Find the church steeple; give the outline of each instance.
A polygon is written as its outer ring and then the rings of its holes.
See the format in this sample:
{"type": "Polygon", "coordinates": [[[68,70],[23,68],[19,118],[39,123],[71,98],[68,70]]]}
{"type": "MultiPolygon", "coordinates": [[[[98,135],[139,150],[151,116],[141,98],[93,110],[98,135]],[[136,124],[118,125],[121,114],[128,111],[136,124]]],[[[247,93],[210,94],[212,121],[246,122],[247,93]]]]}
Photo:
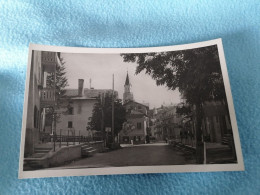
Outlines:
{"type": "Polygon", "coordinates": [[[128,73],[127,71],[126,82],[125,80],[125,85],[130,85],[128,73]]]}
{"type": "Polygon", "coordinates": [[[127,73],[124,87],[123,102],[124,103],[129,102],[127,101],[132,101],[134,100],[133,95],[133,93],[131,91],[131,86],[129,76],[127,71],[127,73]]]}

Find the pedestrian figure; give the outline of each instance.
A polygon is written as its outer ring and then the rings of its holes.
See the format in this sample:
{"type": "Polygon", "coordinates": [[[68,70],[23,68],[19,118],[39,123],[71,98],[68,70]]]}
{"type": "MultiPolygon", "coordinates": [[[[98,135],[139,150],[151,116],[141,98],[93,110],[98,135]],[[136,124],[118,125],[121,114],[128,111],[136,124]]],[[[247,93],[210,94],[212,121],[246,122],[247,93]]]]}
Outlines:
{"type": "Polygon", "coordinates": [[[151,142],[149,140],[149,135],[146,135],[146,143],[147,143],[151,142]]]}
{"type": "Polygon", "coordinates": [[[187,144],[188,138],[188,134],[186,130],[185,130],[184,134],[185,144],[187,144]]]}
{"type": "Polygon", "coordinates": [[[181,130],[180,132],[181,144],[182,142],[183,136],[183,132],[181,130]]]}

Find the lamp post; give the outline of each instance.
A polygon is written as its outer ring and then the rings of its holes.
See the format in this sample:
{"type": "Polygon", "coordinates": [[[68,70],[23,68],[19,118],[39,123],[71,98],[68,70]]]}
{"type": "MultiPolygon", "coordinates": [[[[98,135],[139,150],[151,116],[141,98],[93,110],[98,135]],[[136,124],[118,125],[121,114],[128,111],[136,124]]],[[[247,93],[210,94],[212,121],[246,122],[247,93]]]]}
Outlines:
{"type": "Polygon", "coordinates": [[[62,129],[60,129],[60,149],[61,147],[61,133],[62,129]]]}
{"type": "Polygon", "coordinates": [[[105,140],[105,136],[104,121],[105,118],[104,113],[104,100],[105,102],[104,97],[104,93],[102,93],[100,98],[101,102],[101,129],[103,140],[105,140]]]}
{"type": "Polygon", "coordinates": [[[81,140],[80,139],[81,139],[80,136],[80,129],[79,132],[79,138],[78,140],[80,145],[81,140]]]}
{"type": "Polygon", "coordinates": [[[115,140],[114,135],[114,75],[113,73],[112,84],[112,143],[114,143],[114,138],[115,140]]]}
{"type": "Polygon", "coordinates": [[[57,102],[56,93],[56,67],[57,65],[55,64],[54,79],[54,103],[53,110],[54,116],[53,114],[54,124],[54,152],[55,150],[55,143],[56,139],[55,141],[56,137],[56,100],[57,102]]]}

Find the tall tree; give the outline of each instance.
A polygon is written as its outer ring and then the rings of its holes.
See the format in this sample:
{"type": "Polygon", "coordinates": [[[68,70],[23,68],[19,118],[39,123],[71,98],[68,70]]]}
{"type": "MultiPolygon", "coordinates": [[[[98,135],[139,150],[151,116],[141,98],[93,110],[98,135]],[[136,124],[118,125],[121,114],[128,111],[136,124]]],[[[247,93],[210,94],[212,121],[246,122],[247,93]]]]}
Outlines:
{"type": "MultiPolygon", "coordinates": [[[[49,75],[47,75],[46,82],[46,87],[49,88],[55,88],[56,108],[57,110],[62,104],[62,98],[64,98],[66,92],[65,87],[68,86],[68,80],[66,76],[66,71],[65,60],[64,62],[63,58],[58,58],[60,59],[60,63],[57,63],[56,66],[56,71],[55,73],[49,73],[49,75]]],[[[59,121],[60,115],[59,113],[52,113],[55,112],[53,109],[54,108],[47,108],[46,111],[46,122],[47,124],[51,124],[53,119],[53,114],[55,114],[55,119],[57,123],[58,119],[59,121]]]]}
{"type": "MultiPolygon", "coordinates": [[[[103,98],[100,96],[97,103],[95,103],[92,113],[92,117],[89,117],[88,128],[90,130],[104,131],[106,126],[107,127],[112,127],[112,95],[107,93],[103,98]]],[[[114,102],[114,134],[117,135],[120,131],[122,128],[123,123],[126,121],[126,113],[125,109],[122,104],[122,100],[120,99],[115,99],[114,102]]]]}
{"type": "Polygon", "coordinates": [[[56,96],[57,106],[58,108],[60,105],[60,99],[64,97],[66,92],[65,87],[68,86],[68,80],[66,76],[66,70],[65,63],[63,59],[64,58],[60,58],[60,63],[57,63],[56,68],[56,79],[55,77],[55,73],[51,73],[48,75],[46,80],[47,82],[46,84],[48,88],[55,88],[56,91],[55,98],[56,96]]]}
{"type": "Polygon", "coordinates": [[[183,106],[178,106],[176,109],[176,113],[183,116],[187,116],[191,114],[192,112],[191,107],[188,105],[181,105],[183,106]]]}
{"type": "Polygon", "coordinates": [[[197,159],[197,163],[203,163],[203,151],[202,134],[203,104],[205,101],[220,100],[224,100],[226,103],[226,98],[224,86],[219,59],[217,45],[210,46],[201,48],[177,51],[155,53],[121,54],[123,58],[124,62],[130,62],[137,63],[136,74],[138,74],[143,71],[154,79],[157,85],[164,85],[173,90],[178,89],[186,101],[191,105],[196,105],[196,113],[195,117],[196,119],[197,159]]]}

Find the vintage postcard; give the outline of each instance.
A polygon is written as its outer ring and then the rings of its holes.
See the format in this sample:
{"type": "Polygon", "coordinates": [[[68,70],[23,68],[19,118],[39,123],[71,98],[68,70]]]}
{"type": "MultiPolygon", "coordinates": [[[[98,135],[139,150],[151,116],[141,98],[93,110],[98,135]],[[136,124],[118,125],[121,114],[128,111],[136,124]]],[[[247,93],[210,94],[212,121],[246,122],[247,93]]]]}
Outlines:
{"type": "Polygon", "coordinates": [[[237,124],[222,43],[221,39],[183,45],[162,47],[140,48],[82,48],[49,46],[30,44],[29,53],[22,130],[21,148],[19,168],[19,178],[52,177],[94,175],[120,174],[157,173],[220,171],[243,171],[244,167],[237,124]]]}

